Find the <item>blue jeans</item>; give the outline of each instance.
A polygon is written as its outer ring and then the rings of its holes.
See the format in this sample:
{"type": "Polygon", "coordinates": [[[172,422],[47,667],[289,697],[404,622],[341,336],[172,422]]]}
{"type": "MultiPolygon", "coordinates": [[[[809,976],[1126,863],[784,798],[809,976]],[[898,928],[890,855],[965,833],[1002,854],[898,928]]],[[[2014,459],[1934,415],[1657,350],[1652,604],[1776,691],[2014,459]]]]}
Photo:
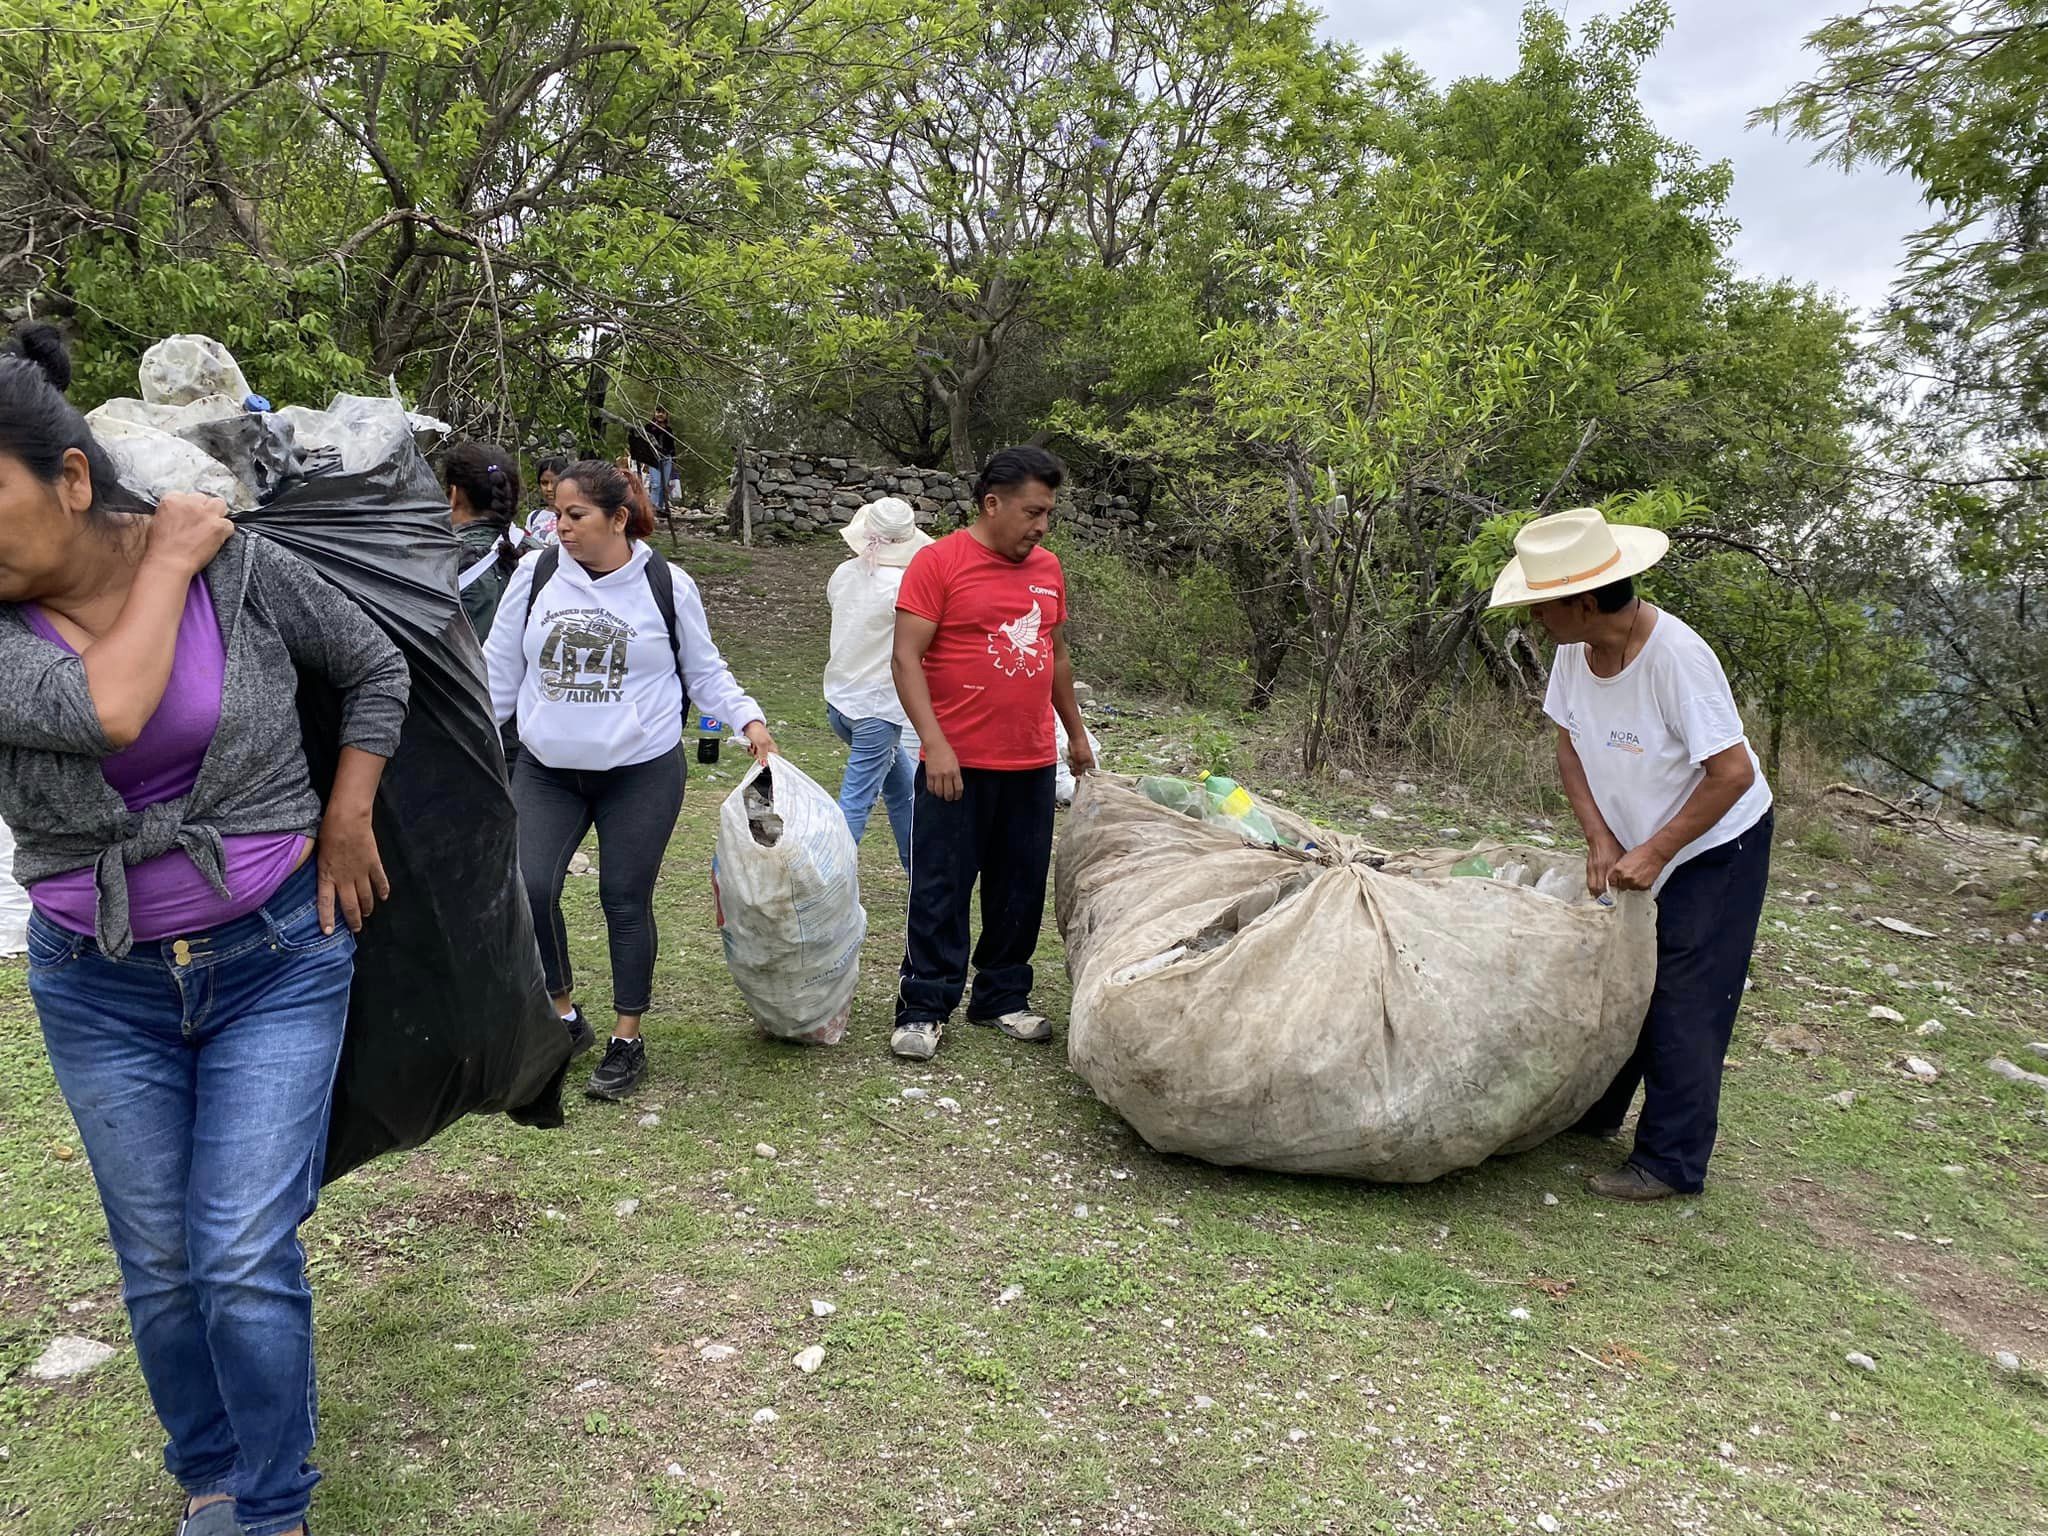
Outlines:
{"type": "Polygon", "coordinates": [[[297,1228],[316,1206],[353,966],[354,940],[344,925],[323,936],[314,907],[315,874],[309,861],[257,912],[186,939],[139,943],[120,961],[36,913],[29,929],[29,984],[57,1080],[88,1153],[119,1265],[139,1363],[167,1438],[165,1466],[191,1497],[232,1492],[247,1536],[276,1536],[303,1523],[318,1475],[308,1462],[316,1421],[311,1294],[297,1228]]]}
{"type": "Polygon", "coordinates": [[[655,464],[646,467],[645,481],[651,504],[657,512],[665,512],[675,493],[675,479],[674,458],[668,457],[655,464]]]}
{"type": "Polygon", "coordinates": [[[852,749],[837,797],[856,845],[861,839],[876,799],[882,797],[903,869],[909,870],[916,757],[902,747],[902,727],[883,718],[849,719],[828,704],[827,711],[831,730],[852,749]]]}

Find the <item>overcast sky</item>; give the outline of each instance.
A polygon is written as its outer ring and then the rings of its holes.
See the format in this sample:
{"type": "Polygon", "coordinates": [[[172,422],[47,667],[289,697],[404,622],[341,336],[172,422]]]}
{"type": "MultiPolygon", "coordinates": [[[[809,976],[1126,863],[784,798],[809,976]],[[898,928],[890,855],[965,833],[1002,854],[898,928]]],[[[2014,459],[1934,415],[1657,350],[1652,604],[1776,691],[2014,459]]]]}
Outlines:
{"type": "MultiPolygon", "coordinates": [[[[1742,225],[1733,250],[1738,263],[1752,272],[1815,282],[1863,308],[1881,302],[1900,256],[1904,234],[1929,220],[1910,180],[1864,169],[1851,173],[1809,163],[1812,146],[1744,125],[1749,114],[1813,73],[1817,57],[1803,49],[1803,39],[1828,17],[1856,9],[1852,0],[1672,0],[1676,23],[1662,51],[1645,70],[1641,94],[1659,130],[1733,166],[1732,212],[1742,225]]],[[[1357,45],[1369,58],[1398,47],[1441,84],[1468,75],[1504,76],[1515,69],[1521,0],[1319,0],[1329,36],[1357,45]]],[[[1623,0],[1571,0],[1562,8],[1574,23],[1623,8],[1623,0]]]]}

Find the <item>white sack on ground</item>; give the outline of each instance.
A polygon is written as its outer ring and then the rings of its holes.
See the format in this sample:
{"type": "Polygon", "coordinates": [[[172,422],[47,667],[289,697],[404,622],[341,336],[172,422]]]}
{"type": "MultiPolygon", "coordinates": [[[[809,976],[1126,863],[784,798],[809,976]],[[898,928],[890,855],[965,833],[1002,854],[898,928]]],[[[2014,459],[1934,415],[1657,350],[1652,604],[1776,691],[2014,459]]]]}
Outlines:
{"type": "Polygon", "coordinates": [[[1309,825],[1262,801],[1266,814],[1317,843],[1313,853],[1251,846],[1235,833],[1155,805],[1115,776],[1095,775],[1082,782],[1060,840],[1055,899],[1074,987],[1068,1050],[1073,1068],[1156,1149],[1233,1165],[1419,1183],[1540,1142],[1571,1125],[1603,1091],[1634,1045],[1655,976],[1655,905],[1647,896],[1625,895],[1612,907],[1538,893],[1533,882],[1582,859],[1535,848],[1481,848],[1494,865],[1520,864],[1530,884],[1447,874],[1470,849],[1390,857],[1376,870],[1363,843],[1309,825]]]}
{"type": "Polygon", "coordinates": [[[0,956],[14,956],[25,952],[27,930],[30,914],[30,902],[27,892],[13,877],[15,841],[11,830],[4,821],[0,821],[0,956]]]}
{"type": "Polygon", "coordinates": [[[764,1032],[776,1038],[811,1044],[836,1044],[843,1038],[857,985],[859,953],[868,921],[860,900],[856,849],[835,798],[784,758],[777,755],[751,769],[722,805],[712,874],[719,926],[728,967],[745,1003],[764,1032]]]}

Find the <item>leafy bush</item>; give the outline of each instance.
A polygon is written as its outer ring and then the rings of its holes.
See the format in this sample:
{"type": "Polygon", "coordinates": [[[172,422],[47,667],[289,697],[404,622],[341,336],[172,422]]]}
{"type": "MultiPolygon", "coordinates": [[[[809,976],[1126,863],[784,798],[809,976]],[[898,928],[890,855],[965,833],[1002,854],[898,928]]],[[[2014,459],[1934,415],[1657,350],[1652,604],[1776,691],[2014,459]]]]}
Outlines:
{"type": "Polygon", "coordinates": [[[1091,681],[1105,681],[1184,705],[1237,708],[1246,702],[1249,635],[1235,593],[1222,571],[1200,559],[1173,574],[1145,568],[1123,552],[1095,544],[1071,543],[1058,548],[1068,581],[1070,614],[1068,632],[1077,674],[1091,681]]]}

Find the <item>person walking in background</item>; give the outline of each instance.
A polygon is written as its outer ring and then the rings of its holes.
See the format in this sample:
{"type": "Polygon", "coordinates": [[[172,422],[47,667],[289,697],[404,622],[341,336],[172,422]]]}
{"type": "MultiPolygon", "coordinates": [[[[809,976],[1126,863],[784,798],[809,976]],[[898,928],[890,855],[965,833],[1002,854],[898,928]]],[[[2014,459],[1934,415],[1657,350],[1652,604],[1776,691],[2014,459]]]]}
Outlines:
{"type": "Polygon", "coordinates": [[[1544,709],[1557,727],[1557,761],[1564,789],[1588,841],[1588,891],[1647,891],[1658,898],[1656,982],[1637,1046],[1607,1090],[1574,1129],[1603,1140],[1618,1136],[1638,1088],[1645,1090],[1633,1150],[1622,1166],[1589,1179],[1592,1192],[1616,1200],[1645,1201],[1701,1191],[1717,1134],[1723,1064],[1742,997],[1767,886],[1773,828],[1773,801],[1718,657],[1696,631],[1638,596],[1633,578],[1662,560],[1670,540],[1657,530],[1609,525],[1597,509],[1583,508],[1539,518],[1517,533],[1515,557],[1495,583],[1492,608],[1527,606],[1557,644],[1544,709]]]}
{"type": "Polygon", "coordinates": [[[553,503],[556,484],[560,473],[569,461],[558,456],[541,459],[538,466],[538,484],[539,504],[527,517],[525,527],[529,538],[539,544],[554,544],[557,518],[553,503]]]}
{"type": "Polygon", "coordinates": [[[55,331],[28,330],[0,363],[0,606],[0,810],[18,838],[16,874],[31,894],[27,981],[55,1075],[86,1150],[116,1256],[139,1365],[165,1436],[164,1465],[185,1491],[185,1536],[301,1534],[318,1474],[309,1461],[316,1434],[312,1299],[298,1230],[317,1204],[354,963],[354,932],[389,891],[371,824],[371,802],[408,710],[408,669],[393,643],[338,589],[267,538],[235,531],[223,502],[197,495],[169,495],[149,515],[119,488],[104,450],[66,398],[70,364],[55,331]],[[324,675],[342,694],[339,764],[324,803],[311,779],[296,706],[301,667],[324,675]]]}
{"type": "Polygon", "coordinates": [[[461,603],[478,640],[485,639],[527,536],[514,520],[520,503],[520,480],[515,457],[499,445],[474,441],[457,444],[443,459],[452,519],[460,549],[457,580],[461,603]]]}
{"type": "Polygon", "coordinates": [[[650,457],[644,461],[651,502],[657,514],[665,520],[671,512],[676,494],[675,481],[676,438],[666,406],[657,405],[643,431],[650,457]]]}
{"type": "Polygon", "coordinates": [[[642,1019],[650,1005],[658,937],[653,910],[655,883],[682,804],[686,772],[681,747],[684,718],[692,703],[741,728],[755,757],[777,750],[760,706],[743,692],[712,641],[701,598],[689,574],[658,556],[646,542],[655,525],[639,481],[614,464],[586,460],[566,467],[556,486],[559,546],[526,556],[513,576],[485,649],[493,707],[500,726],[516,719],[519,748],[511,777],[520,830],[520,860],[549,992],[580,1050],[594,1045],[596,1036],[572,998],[573,978],[560,897],[570,859],[594,826],[599,840],[599,899],[605,915],[616,1020],[609,1044],[585,1091],[591,1098],[615,1100],[635,1090],[646,1074],[642,1019]]]}
{"type": "Polygon", "coordinates": [[[914,509],[901,498],[886,497],[862,507],[841,533],[854,555],[835,570],[826,587],[832,615],[830,656],[823,681],[829,727],[851,750],[837,798],[855,843],[859,843],[878,795],[883,800],[903,868],[909,870],[916,756],[902,741],[909,722],[896,693],[892,665],[897,597],[906,566],[933,539],[917,527],[914,509]]]}
{"type": "Polygon", "coordinates": [[[1076,699],[1064,632],[1066,597],[1060,561],[1043,547],[1065,470],[1056,457],[1034,446],[999,450],[984,465],[973,492],[978,521],[922,550],[911,560],[898,593],[892,664],[898,697],[923,746],[915,793],[908,930],[892,1049],[904,1059],[929,1060],[966,989],[973,891],[981,883],[982,932],[971,956],[975,975],[969,1020],[1032,1044],[1051,1040],[1051,1024],[1029,1007],[1051,853],[1055,781],[1054,712],[1070,734],[1069,764],[1077,777],[1094,769],[1089,739],[1076,699]]]}

